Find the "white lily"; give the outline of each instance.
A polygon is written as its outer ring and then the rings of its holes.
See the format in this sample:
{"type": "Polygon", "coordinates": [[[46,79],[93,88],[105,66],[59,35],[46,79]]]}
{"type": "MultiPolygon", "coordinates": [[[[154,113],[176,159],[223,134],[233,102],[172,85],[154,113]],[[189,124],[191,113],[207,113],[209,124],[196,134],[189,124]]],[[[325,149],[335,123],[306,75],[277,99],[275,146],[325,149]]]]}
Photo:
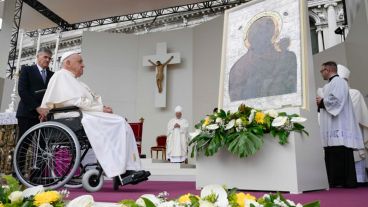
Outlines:
{"type": "Polygon", "coordinates": [[[1,187],[4,189],[10,189],[9,185],[2,185],[1,187]]]}
{"type": "Polygon", "coordinates": [[[235,123],[235,120],[233,119],[226,125],[225,130],[228,130],[234,127],[235,123]]]}
{"type": "Polygon", "coordinates": [[[215,130],[219,128],[220,127],[216,124],[210,124],[212,125],[208,125],[206,128],[210,130],[215,130]]]}
{"type": "Polygon", "coordinates": [[[239,117],[238,120],[237,118],[235,122],[237,126],[242,126],[242,121],[239,117]]]}
{"type": "Polygon", "coordinates": [[[190,139],[192,139],[197,136],[201,133],[201,130],[197,129],[193,132],[189,133],[190,139]]]}
{"type": "Polygon", "coordinates": [[[173,201],[168,201],[161,203],[156,207],[175,207],[180,205],[176,202],[174,201],[173,201]]]}
{"type": "Polygon", "coordinates": [[[294,123],[301,123],[306,121],[307,119],[303,117],[292,117],[290,121],[294,123]]]}
{"type": "Polygon", "coordinates": [[[29,197],[34,196],[39,193],[44,192],[44,187],[42,185],[38,185],[40,186],[37,186],[25,189],[22,193],[24,198],[28,198],[29,197]]]}
{"type": "Polygon", "coordinates": [[[219,117],[217,117],[215,121],[217,124],[221,125],[223,123],[223,119],[219,117]]]}
{"type": "Polygon", "coordinates": [[[15,191],[11,193],[8,197],[10,199],[11,203],[22,201],[23,201],[23,193],[20,191],[15,191]]]}
{"type": "Polygon", "coordinates": [[[288,207],[288,205],[283,201],[279,198],[278,198],[273,201],[274,203],[275,204],[281,207],[288,207]]]}
{"type": "Polygon", "coordinates": [[[145,198],[149,200],[156,206],[158,206],[161,202],[155,195],[151,194],[145,194],[141,196],[139,196],[141,197],[136,200],[136,204],[137,204],[144,207],[146,206],[144,200],[141,198],[145,198]]]}
{"type": "Polygon", "coordinates": [[[94,205],[94,200],[92,196],[90,195],[84,195],[80,196],[74,199],[68,203],[67,207],[93,207],[94,205]]]}
{"type": "Polygon", "coordinates": [[[40,207],[52,207],[54,206],[49,203],[44,203],[39,206],[40,207]]]}
{"type": "Polygon", "coordinates": [[[256,111],[257,110],[252,109],[249,117],[248,116],[249,122],[250,123],[253,121],[256,111]]]}
{"type": "Polygon", "coordinates": [[[272,123],[271,125],[274,127],[279,127],[285,125],[286,121],[287,121],[288,117],[284,116],[280,116],[276,118],[275,118],[272,123]]]}
{"type": "Polygon", "coordinates": [[[268,194],[264,194],[263,197],[265,199],[270,199],[270,195],[268,194]]]}
{"type": "Polygon", "coordinates": [[[215,203],[215,205],[220,207],[227,206],[228,206],[227,192],[225,190],[221,185],[206,185],[201,191],[200,197],[203,198],[212,194],[214,194],[217,196],[217,200],[215,203]]]}
{"type": "Polygon", "coordinates": [[[287,203],[292,206],[295,206],[295,203],[293,201],[286,199],[287,203]]]}
{"type": "Polygon", "coordinates": [[[264,113],[268,115],[273,118],[279,117],[278,116],[278,112],[276,110],[272,109],[265,111],[264,113]]]}

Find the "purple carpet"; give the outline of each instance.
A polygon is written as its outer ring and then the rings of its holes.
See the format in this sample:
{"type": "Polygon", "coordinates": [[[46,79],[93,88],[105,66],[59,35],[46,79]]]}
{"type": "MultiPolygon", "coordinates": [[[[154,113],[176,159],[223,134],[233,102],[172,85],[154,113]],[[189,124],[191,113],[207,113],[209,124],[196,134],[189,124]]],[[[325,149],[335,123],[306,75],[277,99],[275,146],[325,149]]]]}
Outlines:
{"type": "MultiPolygon", "coordinates": [[[[124,199],[136,199],[143,194],[152,194],[156,195],[164,191],[169,192],[169,199],[174,199],[181,195],[186,193],[199,194],[199,192],[195,188],[195,182],[180,182],[158,181],[150,181],[141,183],[137,185],[129,185],[121,187],[119,191],[114,191],[112,188],[112,181],[106,181],[101,191],[94,193],[88,193],[83,188],[77,189],[70,189],[70,195],[68,199],[72,199],[81,195],[89,194],[94,196],[95,201],[102,202],[117,202],[124,199]]],[[[320,200],[321,204],[321,207],[368,207],[368,187],[359,187],[361,188],[349,189],[335,188],[328,190],[308,192],[301,194],[292,194],[284,193],[283,195],[290,200],[304,204],[316,200],[320,200]]],[[[267,192],[258,192],[246,191],[257,197],[263,196],[262,195],[267,192]]]]}

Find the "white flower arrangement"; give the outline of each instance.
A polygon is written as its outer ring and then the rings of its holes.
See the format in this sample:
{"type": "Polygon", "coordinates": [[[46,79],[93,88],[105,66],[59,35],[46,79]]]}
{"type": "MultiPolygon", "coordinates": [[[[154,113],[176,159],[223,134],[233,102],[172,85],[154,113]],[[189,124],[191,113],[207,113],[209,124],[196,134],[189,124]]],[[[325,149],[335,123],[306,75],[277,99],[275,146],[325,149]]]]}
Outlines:
{"type": "MultiPolygon", "coordinates": [[[[305,205],[299,204],[299,203],[295,205],[294,201],[286,200],[280,193],[272,194],[266,194],[259,198],[258,199],[248,193],[244,194],[243,192],[237,193],[236,189],[226,190],[223,186],[217,185],[206,185],[201,191],[199,197],[198,195],[186,194],[181,196],[177,199],[169,200],[163,197],[155,196],[152,194],[147,194],[143,195],[135,201],[131,200],[124,200],[119,203],[124,207],[244,207],[263,207],[267,206],[278,207],[320,207],[319,201],[313,202],[305,205]]],[[[84,205],[79,207],[85,207],[84,205]]]]}
{"type": "Polygon", "coordinates": [[[232,112],[228,111],[226,112],[221,109],[211,115],[207,116],[197,124],[195,125],[196,131],[190,134],[191,138],[189,145],[192,145],[192,151],[191,156],[194,157],[195,153],[199,154],[202,152],[207,156],[211,156],[218,152],[219,148],[223,148],[240,157],[246,157],[254,154],[263,146],[263,135],[270,133],[273,137],[277,137],[280,144],[283,145],[288,143],[288,137],[291,131],[308,134],[301,123],[307,120],[306,119],[296,114],[289,115],[284,112],[278,112],[275,110],[268,110],[264,111],[255,109],[244,105],[240,105],[238,111],[232,112]]]}
{"type": "Polygon", "coordinates": [[[44,207],[61,207],[65,206],[64,199],[68,193],[67,191],[60,192],[51,190],[46,192],[43,186],[38,186],[26,189],[22,191],[22,187],[17,180],[13,177],[9,175],[3,175],[0,180],[2,182],[6,182],[6,185],[0,185],[0,207],[44,207]]]}

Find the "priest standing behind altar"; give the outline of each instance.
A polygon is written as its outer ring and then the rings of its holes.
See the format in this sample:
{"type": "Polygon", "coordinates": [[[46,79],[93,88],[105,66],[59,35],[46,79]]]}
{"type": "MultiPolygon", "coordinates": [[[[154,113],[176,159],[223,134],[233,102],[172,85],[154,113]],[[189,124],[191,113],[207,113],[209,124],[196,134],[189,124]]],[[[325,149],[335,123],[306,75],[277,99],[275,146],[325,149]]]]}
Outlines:
{"type": "MultiPolygon", "coordinates": [[[[101,97],[90,90],[90,88],[78,79],[83,74],[84,64],[81,55],[73,52],[65,52],[61,59],[62,69],[56,72],[50,81],[44,96],[41,107],[49,109],[70,106],[76,106],[80,108],[83,114],[82,123],[87,136],[98,160],[105,173],[109,177],[115,177],[115,181],[121,181],[121,184],[128,184],[123,182],[125,177],[132,174],[139,173],[135,171],[142,169],[134,135],[130,126],[123,117],[113,114],[111,108],[103,105],[101,97]]],[[[150,173],[145,171],[139,171],[140,181],[146,180],[150,173]]]]}
{"type": "MultiPolygon", "coordinates": [[[[355,168],[356,170],[357,182],[362,185],[368,181],[367,178],[366,168],[368,167],[367,163],[368,161],[368,151],[367,153],[368,145],[368,111],[366,103],[365,103],[363,95],[358,90],[349,88],[349,93],[352,100],[354,112],[355,117],[360,127],[362,133],[364,145],[365,145],[365,149],[355,150],[354,153],[355,168]]],[[[338,75],[347,81],[349,80],[350,73],[349,69],[342,65],[338,65],[338,75]]]]}
{"type": "Polygon", "coordinates": [[[182,162],[186,161],[188,152],[187,148],[188,146],[188,129],[189,125],[187,120],[183,118],[182,117],[182,107],[178,105],[175,109],[175,118],[171,119],[168,124],[167,139],[167,143],[166,156],[170,161],[171,162],[182,162]]]}
{"type": "Polygon", "coordinates": [[[351,188],[357,186],[356,172],[355,169],[353,153],[354,150],[364,149],[362,135],[354,115],[353,105],[349,93],[348,83],[337,75],[337,63],[330,61],[323,64],[322,65],[320,72],[324,80],[328,80],[328,82],[323,88],[323,97],[317,96],[316,101],[318,108],[320,111],[320,124],[322,143],[324,147],[327,174],[330,187],[335,187],[339,186],[351,188]]]}

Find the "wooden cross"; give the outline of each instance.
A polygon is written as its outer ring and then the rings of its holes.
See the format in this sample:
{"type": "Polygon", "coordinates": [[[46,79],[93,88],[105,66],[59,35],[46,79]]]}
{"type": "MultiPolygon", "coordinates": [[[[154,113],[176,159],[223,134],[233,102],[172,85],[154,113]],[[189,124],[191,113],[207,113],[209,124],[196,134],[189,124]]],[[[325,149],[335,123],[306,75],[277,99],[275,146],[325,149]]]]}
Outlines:
{"type": "Polygon", "coordinates": [[[167,46],[166,42],[160,42],[162,43],[157,43],[156,50],[156,54],[154,55],[144,56],[143,59],[143,66],[150,66],[155,67],[156,74],[155,89],[155,107],[166,107],[166,89],[167,65],[172,64],[176,64],[180,63],[180,53],[167,53],[167,46]]]}

